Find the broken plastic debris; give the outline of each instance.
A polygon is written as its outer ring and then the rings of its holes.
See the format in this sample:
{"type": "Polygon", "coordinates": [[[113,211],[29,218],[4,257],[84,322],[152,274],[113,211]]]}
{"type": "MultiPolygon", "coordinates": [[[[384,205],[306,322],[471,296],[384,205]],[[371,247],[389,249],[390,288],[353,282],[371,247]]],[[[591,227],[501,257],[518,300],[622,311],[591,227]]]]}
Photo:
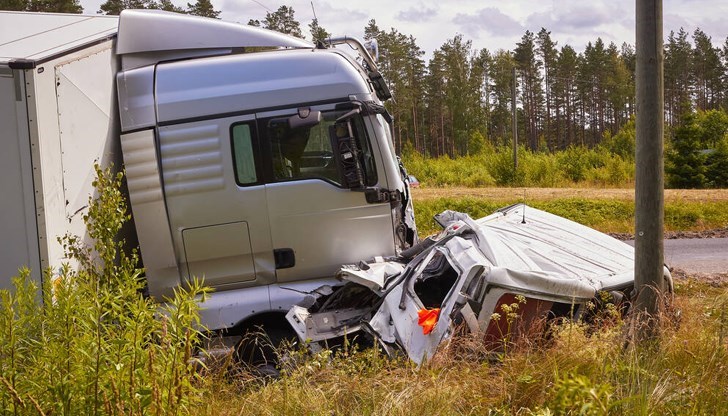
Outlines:
{"type": "Polygon", "coordinates": [[[433,309],[422,309],[418,311],[418,323],[423,329],[423,334],[427,335],[432,332],[439,318],[440,308],[433,309]]]}

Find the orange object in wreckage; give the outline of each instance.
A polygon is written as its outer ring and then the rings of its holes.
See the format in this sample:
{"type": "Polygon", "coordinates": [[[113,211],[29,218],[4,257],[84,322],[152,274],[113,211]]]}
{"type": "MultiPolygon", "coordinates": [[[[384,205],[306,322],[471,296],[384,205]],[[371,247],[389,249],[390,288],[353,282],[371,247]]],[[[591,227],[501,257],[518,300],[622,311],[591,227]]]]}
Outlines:
{"type": "Polygon", "coordinates": [[[423,329],[423,334],[427,335],[431,333],[437,323],[439,316],[440,311],[439,307],[434,309],[422,309],[418,311],[418,323],[423,329]]]}

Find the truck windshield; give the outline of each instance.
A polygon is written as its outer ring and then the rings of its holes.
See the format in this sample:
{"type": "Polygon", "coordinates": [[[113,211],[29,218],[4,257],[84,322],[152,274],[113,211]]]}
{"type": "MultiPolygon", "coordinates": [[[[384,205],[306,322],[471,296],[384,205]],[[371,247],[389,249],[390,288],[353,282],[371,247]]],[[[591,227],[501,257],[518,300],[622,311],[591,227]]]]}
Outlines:
{"type": "Polygon", "coordinates": [[[359,152],[359,161],[365,174],[365,184],[370,187],[377,183],[376,168],[369,139],[360,114],[336,123],[337,119],[350,110],[322,111],[322,122],[312,127],[289,128],[287,117],[279,117],[262,120],[266,127],[270,151],[273,178],[275,182],[306,179],[321,179],[339,186],[343,186],[342,173],[335,156],[333,143],[337,135],[348,134],[348,128],[347,123],[351,123],[352,130],[359,152]]]}

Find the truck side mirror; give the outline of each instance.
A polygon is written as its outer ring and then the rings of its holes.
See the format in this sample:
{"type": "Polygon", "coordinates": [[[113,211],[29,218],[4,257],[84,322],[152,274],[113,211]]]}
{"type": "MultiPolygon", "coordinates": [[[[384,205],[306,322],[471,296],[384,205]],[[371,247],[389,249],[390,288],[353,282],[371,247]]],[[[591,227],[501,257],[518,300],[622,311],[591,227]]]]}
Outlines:
{"type": "Polygon", "coordinates": [[[322,120],[322,116],[321,112],[317,110],[313,110],[313,111],[309,108],[299,108],[297,114],[292,116],[288,118],[288,124],[290,129],[295,129],[299,128],[312,127],[319,124],[322,120]]]}
{"type": "Polygon", "coordinates": [[[361,164],[360,151],[357,145],[356,140],[353,136],[350,121],[346,121],[337,123],[329,127],[329,133],[334,155],[339,172],[342,179],[342,185],[349,189],[364,189],[365,185],[365,174],[361,164]]]}

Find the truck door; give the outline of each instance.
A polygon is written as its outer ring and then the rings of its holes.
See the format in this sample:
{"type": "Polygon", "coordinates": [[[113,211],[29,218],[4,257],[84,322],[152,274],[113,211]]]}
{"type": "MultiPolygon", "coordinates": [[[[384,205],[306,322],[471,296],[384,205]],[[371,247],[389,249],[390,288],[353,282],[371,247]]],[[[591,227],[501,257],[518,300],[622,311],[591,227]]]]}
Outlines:
{"type": "MultiPolygon", "coordinates": [[[[343,124],[335,122],[348,110],[335,110],[334,106],[310,108],[303,111],[321,111],[321,121],[314,125],[292,128],[287,120],[298,113],[296,109],[258,114],[258,129],[263,142],[262,153],[267,165],[266,197],[272,244],[275,254],[277,282],[281,283],[305,279],[332,277],[342,264],[353,263],[375,256],[394,254],[394,238],[390,205],[386,203],[367,203],[364,192],[351,190],[346,187],[334,153],[332,136],[343,124]]],[[[361,146],[362,161],[367,183],[372,186],[386,182],[383,169],[377,170],[377,152],[366,132],[361,117],[357,115],[351,122],[361,146]]]]}
{"type": "Polygon", "coordinates": [[[254,116],[240,116],[230,118],[210,120],[163,127],[159,128],[160,151],[166,201],[177,257],[182,260],[181,271],[189,277],[204,277],[205,284],[220,290],[267,284],[274,281],[274,275],[265,188],[257,161],[260,157],[254,116]]]}

